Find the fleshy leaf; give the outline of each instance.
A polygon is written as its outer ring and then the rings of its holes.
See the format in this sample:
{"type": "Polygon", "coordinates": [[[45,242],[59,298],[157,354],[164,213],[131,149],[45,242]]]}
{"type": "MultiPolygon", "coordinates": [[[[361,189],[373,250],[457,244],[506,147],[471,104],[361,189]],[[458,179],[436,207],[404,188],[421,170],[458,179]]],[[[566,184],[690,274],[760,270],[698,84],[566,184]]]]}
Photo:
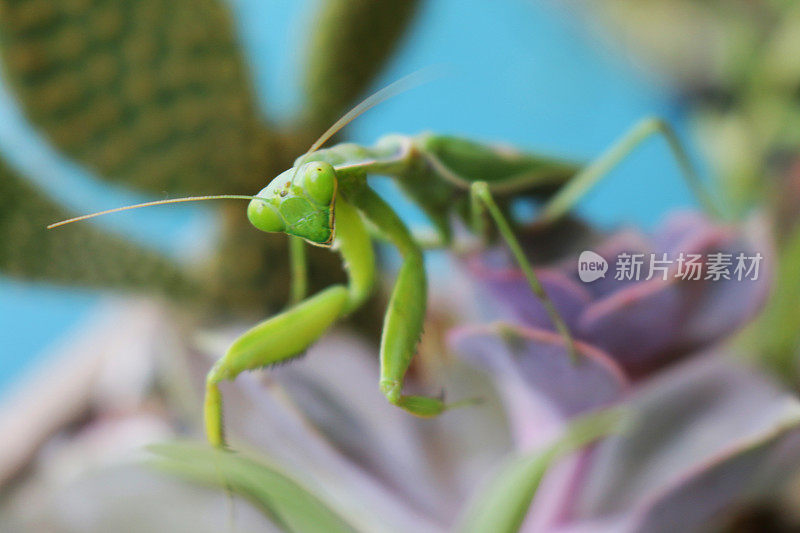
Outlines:
{"type": "Polygon", "coordinates": [[[639,376],[676,356],[667,349],[675,343],[675,333],[683,325],[684,301],[676,283],[668,283],[658,279],[632,284],[588,307],[582,317],[578,333],[581,337],[612,354],[614,358],[626,371],[639,376]]]}
{"type": "MultiPolygon", "coordinates": [[[[497,304],[507,315],[509,319],[520,322],[528,326],[549,329],[554,329],[547,312],[541,302],[532,291],[524,273],[518,268],[492,267],[490,263],[492,256],[490,252],[470,259],[468,263],[471,274],[481,281],[492,295],[497,304]]],[[[573,330],[577,325],[577,320],[590,298],[587,290],[558,270],[537,269],[536,273],[546,293],[569,328],[573,330]]]]}
{"type": "Polygon", "coordinates": [[[609,356],[597,349],[581,343],[577,343],[578,361],[572,361],[564,341],[559,335],[548,331],[503,324],[497,324],[486,327],[478,326],[457,330],[451,335],[449,344],[459,353],[493,373],[508,410],[518,445],[525,450],[549,437],[553,430],[560,430],[565,420],[587,411],[607,405],[620,398],[627,387],[627,381],[620,369],[609,356]]]}
{"type": "MultiPolygon", "coordinates": [[[[716,357],[685,364],[664,375],[651,386],[644,388],[631,402],[632,415],[625,431],[604,441],[598,448],[584,479],[579,480],[582,489],[576,496],[575,519],[590,520],[609,515],[632,515],[653,508],[677,486],[703,488],[702,479],[718,479],[713,472],[717,465],[730,459],[731,470],[725,475],[734,476],[738,468],[749,465],[748,453],[774,437],[800,426],[800,403],[754,374],[716,357]]],[[[712,490],[708,497],[691,499],[692,504],[703,507],[720,505],[712,496],[717,493],[728,503],[750,494],[757,482],[753,476],[745,475],[741,483],[734,482],[734,489],[712,490]]],[[[675,516],[686,515],[682,510],[672,508],[675,516]]],[[[675,530],[690,530],[685,524],[675,530]]],[[[769,465],[759,460],[759,468],[769,465]]]]}
{"type": "Polygon", "coordinates": [[[669,533],[673,531],[689,531],[731,518],[725,512],[732,501],[756,501],[762,497],[773,495],[796,469],[797,462],[800,458],[800,433],[795,422],[785,427],[779,427],[773,432],[723,455],[674,486],[668,488],[637,516],[634,530],[643,533],[669,533]]]}
{"type": "Polygon", "coordinates": [[[135,2],[87,0],[0,0],[0,41],[4,67],[30,119],[62,150],[98,172],[104,178],[125,183],[160,194],[234,192],[251,177],[256,140],[262,138],[246,73],[225,2],[214,0],[139,0],[135,2]]]}
{"type": "Polygon", "coordinates": [[[419,4],[419,0],[329,0],[323,4],[313,24],[305,77],[305,89],[307,97],[308,114],[313,128],[323,130],[331,124],[364,93],[386,61],[395,50],[398,42],[407,29],[419,4]]]}
{"type": "Polygon", "coordinates": [[[460,531],[475,533],[489,532],[494,533],[514,533],[518,531],[524,520],[531,503],[544,476],[550,467],[560,459],[615,431],[622,414],[617,408],[591,414],[573,421],[561,437],[541,450],[510,460],[490,482],[487,487],[477,493],[473,498],[461,522],[460,531]]]}
{"type": "Polygon", "coordinates": [[[679,253],[689,251],[684,248],[688,242],[696,239],[698,235],[703,235],[714,230],[713,224],[703,213],[692,210],[674,212],[667,218],[653,237],[653,250],[660,252],[664,252],[672,256],[679,253]]]}
{"type": "Polygon", "coordinates": [[[698,292],[702,291],[703,296],[687,315],[685,326],[679,334],[686,350],[707,343],[709,339],[721,338],[731,333],[749,321],[761,311],[772,287],[775,254],[772,247],[772,239],[759,220],[755,220],[745,227],[751,234],[749,239],[738,239],[732,238],[731,232],[721,232],[716,239],[710,238],[705,250],[730,254],[732,258],[731,279],[722,279],[715,281],[704,281],[703,286],[692,288],[683,287],[684,292],[692,290],[698,292]],[[745,269],[756,264],[751,258],[760,257],[758,261],[758,271],[753,270],[749,275],[745,269]],[[744,267],[738,275],[735,270],[739,263],[738,256],[742,256],[744,267]]]}
{"type": "MultiPolygon", "coordinates": [[[[436,453],[417,432],[420,421],[386,402],[377,385],[378,370],[373,346],[352,335],[341,336],[334,333],[317,342],[301,360],[269,370],[261,378],[255,373],[245,373],[225,392],[226,432],[234,449],[255,448],[276,464],[291,465],[293,476],[300,480],[313,480],[315,491],[338,508],[351,510],[348,516],[357,517],[359,530],[374,531],[374,524],[387,523],[399,531],[431,532],[441,530],[434,524],[432,515],[442,514],[442,510],[455,507],[452,484],[440,481],[449,478],[444,464],[431,469],[436,453]],[[298,387],[298,375],[305,377],[302,391],[298,387]],[[341,433],[349,433],[345,441],[341,433]]],[[[215,360],[235,336],[231,333],[204,338],[202,349],[215,360]]],[[[194,381],[201,387],[208,365],[193,365],[194,381]]],[[[441,424],[445,417],[421,422],[441,424]]]]}
{"type": "MultiPolygon", "coordinates": [[[[587,248],[594,251],[609,262],[609,270],[606,275],[590,283],[581,282],[578,275],[578,254],[562,263],[561,270],[570,275],[575,282],[581,285],[590,292],[594,299],[601,299],[622,289],[627,286],[636,284],[635,280],[617,280],[614,270],[616,258],[622,253],[635,254],[646,254],[652,251],[651,246],[645,235],[634,229],[624,229],[587,248]]],[[[646,275],[648,265],[643,263],[642,270],[646,275]]]]}
{"type": "Polygon", "coordinates": [[[307,489],[276,468],[232,452],[216,450],[205,445],[186,443],[169,443],[149,446],[149,450],[157,456],[153,461],[154,466],[202,483],[228,489],[247,498],[257,505],[283,530],[295,532],[352,532],[357,531],[345,519],[307,489]]]}
{"type": "MultiPolygon", "coordinates": [[[[730,335],[748,321],[761,309],[770,288],[772,255],[768,238],[757,220],[740,228],[709,224],[704,218],[682,214],[671,218],[655,240],[673,262],[665,281],[657,271],[652,279],[619,285],[618,289],[593,302],[585,311],[575,334],[610,353],[632,375],[641,376],[667,363],[730,335]],[[678,262],[674,260],[681,254],[703,256],[699,279],[677,277],[678,262]],[[707,279],[713,254],[727,254],[729,279],[707,279]],[[758,254],[758,271],[746,272],[758,254]]],[[[649,263],[646,259],[642,269],[642,276],[648,275],[649,263]]]]}
{"type": "Polygon", "coordinates": [[[27,181],[17,175],[0,160],[0,270],[3,274],[30,280],[41,280],[97,287],[120,288],[148,288],[176,295],[198,294],[200,290],[177,265],[154,251],[147,250],[118,237],[107,234],[93,224],[88,223],[50,230],[45,225],[67,217],[68,213],[27,181]]]}
{"type": "Polygon", "coordinates": [[[773,292],[762,315],[749,340],[755,351],[761,354],[763,359],[775,369],[777,376],[795,384],[798,374],[798,353],[800,353],[800,314],[797,309],[800,301],[800,284],[796,278],[800,270],[800,224],[797,224],[793,232],[787,239],[779,256],[775,276],[775,285],[781,288],[773,292]]]}

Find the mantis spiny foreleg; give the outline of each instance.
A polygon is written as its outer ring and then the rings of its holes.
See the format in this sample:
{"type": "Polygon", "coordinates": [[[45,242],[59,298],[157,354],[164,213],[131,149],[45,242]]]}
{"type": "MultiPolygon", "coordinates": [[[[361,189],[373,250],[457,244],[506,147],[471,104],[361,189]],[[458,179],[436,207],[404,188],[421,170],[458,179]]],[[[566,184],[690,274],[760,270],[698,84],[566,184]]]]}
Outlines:
{"type": "Polygon", "coordinates": [[[404,224],[390,206],[364,184],[352,188],[346,192],[347,197],[399,251],[402,257],[402,264],[388,306],[383,327],[380,350],[380,389],[389,402],[417,416],[426,417],[436,416],[447,409],[475,402],[471,400],[449,404],[438,398],[406,395],[402,393],[404,377],[415,354],[422,331],[426,307],[427,285],[424,267],[423,253],[404,224]]]}
{"type": "Polygon", "coordinates": [[[350,312],[368,296],[374,278],[374,258],[368,233],[355,209],[342,200],[336,199],[337,237],[335,244],[344,259],[349,277],[349,286],[336,285],[328,288],[255,326],[236,339],[223,357],[213,366],[206,379],[206,395],[204,416],[207,436],[212,446],[225,447],[222,400],[219,388],[220,381],[235,379],[241,372],[260,368],[290,359],[300,354],[319,338],[337,318],[350,312]]]}
{"type": "Polygon", "coordinates": [[[246,332],[233,343],[222,358],[213,366],[206,379],[205,423],[208,438],[212,445],[219,447],[224,446],[224,436],[222,430],[222,403],[218,385],[222,380],[232,380],[243,371],[261,368],[297,356],[321,336],[324,331],[340,316],[347,300],[347,289],[343,286],[337,285],[328,288],[299,304],[259,324],[246,332]]]}

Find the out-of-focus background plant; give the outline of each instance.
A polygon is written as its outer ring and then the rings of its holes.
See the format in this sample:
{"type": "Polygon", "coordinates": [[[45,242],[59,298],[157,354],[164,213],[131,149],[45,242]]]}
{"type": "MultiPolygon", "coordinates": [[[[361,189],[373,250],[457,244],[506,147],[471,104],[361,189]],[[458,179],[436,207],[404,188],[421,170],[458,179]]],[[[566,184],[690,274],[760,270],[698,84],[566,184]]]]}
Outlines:
{"type": "MultiPolygon", "coordinates": [[[[0,370],[0,531],[217,531],[221,530],[498,531],[778,531],[797,526],[800,403],[796,400],[800,333],[800,161],[798,154],[800,10],[794,2],[598,2],[563,5],[517,0],[487,4],[456,1],[324,1],[307,3],[230,1],[0,0],[0,39],[6,124],[25,123],[62,165],[87,170],[91,177],[72,182],[26,153],[25,134],[0,124],[0,308],[4,338],[0,370]],[[83,182],[104,182],[117,190],[112,202],[214,193],[252,194],[281,171],[359,97],[413,69],[442,61],[456,65],[451,78],[424,88],[405,106],[390,101],[340,136],[369,144],[382,133],[440,129],[586,158],[596,155],[643,114],[667,115],[679,128],[727,209],[725,223],[694,214],[675,215],[655,231],[625,230],[609,234],[609,226],[631,221],[650,230],[669,210],[692,203],[664,146],[647,146],[580,208],[592,225],[569,221],[546,233],[519,227],[522,242],[579,341],[580,364],[574,364],[502,247],[465,258],[431,256],[432,307],[409,386],[427,391],[443,386],[451,398],[482,396],[485,404],[420,421],[388,405],[377,389],[376,334],[381,301],[328,336],[299,363],[243,377],[225,389],[228,428],[239,455],[220,455],[196,443],[162,444],[173,437],[198,437],[202,375],[240,330],[285,305],[289,286],[285,239],[251,229],[238,202],[177,211],[184,227],[173,240],[174,222],[150,224],[159,210],[99,221],[46,233],[44,225],[74,213],[107,208],[83,182]],[[575,278],[577,253],[581,251],[759,251],[767,257],[759,283],[605,283],[583,287],[575,278]],[[61,315],[46,308],[23,313],[32,288],[8,280],[113,291],[89,325],[72,330],[36,369],[12,374],[57,331],[61,315]],[[264,36],[291,33],[303,50],[264,36]],[[280,85],[274,79],[294,76],[301,82],[280,85]],[[610,429],[617,433],[587,447],[610,429]]],[[[311,249],[311,291],[344,276],[335,255],[311,249]]],[[[425,221],[383,182],[379,189],[415,225],[425,221]]],[[[84,293],[71,288],[61,317],[84,305],[84,293]]],[[[386,256],[383,270],[391,277],[393,259],[386,256]]]]}
{"type": "Polygon", "coordinates": [[[724,193],[734,214],[740,217],[757,208],[772,215],[776,237],[781,244],[778,286],[758,328],[754,330],[753,357],[772,366],[782,378],[798,386],[798,351],[800,344],[800,316],[796,311],[798,299],[796,277],[799,270],[800,228],[798,224],[798,147],[800,143],[800,101],[797,96],[800,85],[800,61],[796,58],[800,34],[800,6],[790,1],[678,2],[602,2],[587,6],[594,25],[613,36],[620,50],[633,60],[641,62],[674,92],[686,109],[711,173],[724,193]]]}

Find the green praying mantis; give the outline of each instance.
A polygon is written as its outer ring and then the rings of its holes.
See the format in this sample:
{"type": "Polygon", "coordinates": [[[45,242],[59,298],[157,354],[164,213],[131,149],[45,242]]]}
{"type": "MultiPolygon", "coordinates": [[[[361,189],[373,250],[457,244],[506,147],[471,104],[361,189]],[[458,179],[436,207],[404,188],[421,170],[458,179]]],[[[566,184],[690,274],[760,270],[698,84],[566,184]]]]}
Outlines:
{"type": "Polygon", "coordinates": [[[371,187],[367,176],[389,176],[424,211],[434,225],[442,248],[453,245],[453,219],[461,216],[475,234],[483,236],[487,212],[527,278],[531,290],[542,303],[574,358],[578,356],[570,332],[545,292],[515,236],[505,204],[496,199],[524,196],[544,201],[536,221],[543,225],[558,221],[594,185],[642,142],[657,133],[664,136],[687,182],[704,204],[711,203],[675,134],[665,122],[651,117],[638,123],[597,159],[585,166],[575,162],[483,144],[459,137],[427,133],[415,136],[387,135],[371,147],[345,143],[322,149],[328,139],[357,116],[395,92],[402,79],[369,97],[334,124],[292,167],[274,178],[255,196],[225,195],[181,198],[151,202],[86,215],[52,224],[48,228],[127,209],[178,202],[218,199],[248,199],[247,217],[254,227],[265,232],[281,232],[290,236],[289,255],[293,271],[292,291],[296,304],[251,328],[235,340],[207,375],[204,408],[205,433],[212,446],[226,448],[223,424],[223,404],[219,384],[246,371],[263,368],[295,358],[317,341],[332,324],[356,310],[370,294],[376,274],[373,240],[375,234],[395,247],[403,259],[386,310],[380,345],[380,390],[390,403],[420,417],[431,417],[474,400],[446,403],[443,397],[407,395],[403,392],[404,377],[412,361],[422,331],[426,307],[427,285],[423,256],[424,248],[391,207],[371,187]],[[328,248],[340,254],[348,276],[347,285],[335,285],[305,299],[304,243],[328,248]]]}

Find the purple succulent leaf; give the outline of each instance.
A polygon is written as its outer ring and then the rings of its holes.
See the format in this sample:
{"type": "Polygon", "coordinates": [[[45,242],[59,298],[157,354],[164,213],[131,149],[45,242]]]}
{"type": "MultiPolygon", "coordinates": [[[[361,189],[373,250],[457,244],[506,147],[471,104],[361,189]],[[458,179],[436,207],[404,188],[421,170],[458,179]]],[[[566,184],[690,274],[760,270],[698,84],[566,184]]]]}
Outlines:
{"type": "MultiPolygon", "coordinates": [[[[609,269],[605,276],[589,283],[581,282],[578,276],[578,256],[566,261],[559,265],[561,271],[568,273],[569,277],[581,286],[586,288],[593,300],[602,298],[618,291],[627,286],[637,284],[635,280],[621,279],[615,279],[614,268],[616,258],[623,253],[648,255],[651,251],[651,245],[643,234],[633,229],[625,229],[608,237],[591,250],[608,261],[609,269]]],[[[641,268],[644,273],[648,267],[646,263],[641,268]]]]}
{"type": "Polygon", "coordinates": [[[590,445],[553,466],[543,479],[525,519],[521,530],[525,532],[551,532],[555,529],[559,529],[569,521],[573,496],[578,491],[586,475],[586,470],[591,467],[595,445],[590,445]]]}
{"type": "Polygon", "coordinates": [[[577,336],[605,350],[631,375],[639,376],[658,366],[673,355],[668,351],[675,341],[675,334],[683,324],[684,302],[682,295],[675,285],[656,279],[629,286],[589,306],[582,316],[576,332],[577,336]]]}
{"type": "Polygon", "coordinates": [[[677,348],[681,351],[687,351],[710,344],[733,333],[758,314],[766,300],[770,290],[770,281],[766,279],[740,281],[730,280],[715,282],[701,282],[705,286],[694,289],[689,283],[684,292],[703,293],[703,297],[687,310],[684,323],[676,340],[677,348]]]}
{"type": "MultiPolygon", "coordinates": [[[[640,376],[695,350],[705,347],[732,333],[752,318],[762,306],[769,292],[770,279],[768,266],[761,264],[758,279],[738,279],[734,272],[736,259],[731,268],[731,279],[683,279],[676,275],[677,263],[672,264],[664,279],[659,271],[653,278],[624,286],[587,306],[575,334],[610,353],[632,376],[640,376]]],[[[673,249],[667,252],[667,257],[674,260],[677,253],[706,255],[716,253],[730,254],[734,258],[740,253],[751,256],[757,253],[753,242],[768,243],[768,238],[754,238],[732,227],[712,225],[699,216],[685,215],[673,222],[674,227],[663,232],[673,249]],[[694,219],[695,232],[682,228],[694,219]]],[[[707,277],[708,261],[705,261],[700,277],[707,277]]],[[[650,273],[646,263],[641,271],[650,273]]]]}
{"type": "MultiPolygon", "coordinates": [[[[540,301],[533,293],[525,275],[519,268],[493,265],[495,254],[489,253],[481,257],[475,256],[468,261],[468,267],[471,274],[480,281],[496,303],[500,313],[499,318],[520,322],[534,328],[554,329],[551,321],[540,301]]],[[[535,271],[545,291],[562,317],[570,328],[575,327],[582,310],[590,302],[590,296],[587,290],[563,273],[555,270],[543,269],[535,271]]]]}
{"type": "Polygon", "coordinates": [[[619,399],[627,388],[627,381],[621,370],[608,355],[593,347],[582,343],[577,344],[579,360],[575,363],[571,360],[563,337],[550,331],[500,323],[486,326],[474,326],[455,330],[450,337],[450,346],[470,361],[492,372],[500,392],[506,402],[516,439],[520,448],[527,449],[552,436],[552,432],[560,428],[564,420],[579,414],[611,403],[619,399]]]}
{"type": "MultiPolygon", "coordinates": [[[[759,376],[720,357],[707,357],[691,361],[660,376],[641,389],[631,400],[634,414],[625,431],[599,444],[590,469],[586,472],[581,491],[575,495],[571,520],[594,520],[612,516],[631,516],[638,521],[680,486],[705,490],[709,488],[700,481],[720,463],[720,458],[730,458],[729,467],[742,468],[737,456],[746,454],[758,443],[767,442],[774,436],[800,424],[800,403],[759,376]]],[[[734,468],[730,473],[714,479],[725,479],[728,474],[735,489],[724,487],[730,494],[723,499],[727,503],[735,496],[750,494],[748,484],[735,478],[734,468]]],[[[708,510],[718,504],[714,495],[723,489],[715,489],[706,497],[708,510]]],[[[768,466],[768,453],[756,462],[758,467],[768,466]]],[[[674,509],[679,516],[683,509],[674,509]]],[[[695,504],[706,501],[694,499],[695,504]]],[[[753,476],[746,476],[748,483],[753,476]]]]}
{"type": "Polygon", "coordinates": [[[772,283],[772,270],[770,262],[774,256],[768,231],[757,219],[745,227],[745,234],[740,234],[729,229],[707,234],[704,249],[709,252],[731,254],[732,258],[731,279],[708,280],[687,283],[682,289],[687,293],[687,301],[690,296],[694,295],[692,305],[687,307],[687,317],[680,335],[681,342],[688,349],[705,344],[730,334],[752,319],[760,310],[768,297],[772,283]],[[758,274],[755,278],[744,276],[740,280],[735,273],[739,253],[751,257],[760,254],[764,258],[760,261],[758,274]]]}
{"type": "Polygon", "coordinates": [[[693,239],[696,235],[705,233],[714,227],[712,223],[702,212],[694,210],[686,210],[673,213],[664,221],[652,238],[652,250],[659,252],[665,252],[671,255],[687,251],[685,247],[688,239],[693,239]]]}
{"type": "Polygon", "coordinates": [[[506,455],[511,444],[501,402],[490,400],[494,394],[488,376],[476,375],[474,368],[459,360],[451,361],[442,372],[447,377],[440,383],[422,384],[410,379],[405,384],[407,393],[445,394],[446,401],[477,397],[487,400],[477,408],[454,409],[445,416],[428,419],[413,417],[389,403],[380,391],[378,362],[372,347],[355,337],[335,333],[327,335],[297,364],[283,365],[272,370],[271,375],[291,399],[299,411],[340,455],[386,487],[402,502],[406,502],[441,523],[446,523],[460,508],[463,500],[485,468],[506,455]],[[448,447],[444,461],[441,442],[460,442],[459,447],[448,447]],[[470,446],[480,450],[481,460],[470,455],[470,446]],[[463,467],[467,457],[474,472],[463,467]]]}
{"type": "Polygon", "coordinates": [[[524,527],[520,530],[524,533],[541,533],[545,531],[548,533],[623,533],[631,530],[632,517],[616,516],[577,521],[544,528],[528,526],[527,518],[524,527]]]}
{"type": "Polygon", "coordinates": [[[723,522],[731,509],[731,505],[746,501],[751,501],[778,488],[784,479],[770,468],[765,468],[779,453],[784,460],[791,456],[791,462],[785,462],[786,472],[795,469],[800,456],[800,430],[796,419],[785,427],[778,427],[773,433],[761,436],[752,442],[731,450],[693,472],[689,472],[686,477],[656,496],[638,512],[630,530],[643,533],[707,531],[710,524],[716,521],[723,522]]]}

